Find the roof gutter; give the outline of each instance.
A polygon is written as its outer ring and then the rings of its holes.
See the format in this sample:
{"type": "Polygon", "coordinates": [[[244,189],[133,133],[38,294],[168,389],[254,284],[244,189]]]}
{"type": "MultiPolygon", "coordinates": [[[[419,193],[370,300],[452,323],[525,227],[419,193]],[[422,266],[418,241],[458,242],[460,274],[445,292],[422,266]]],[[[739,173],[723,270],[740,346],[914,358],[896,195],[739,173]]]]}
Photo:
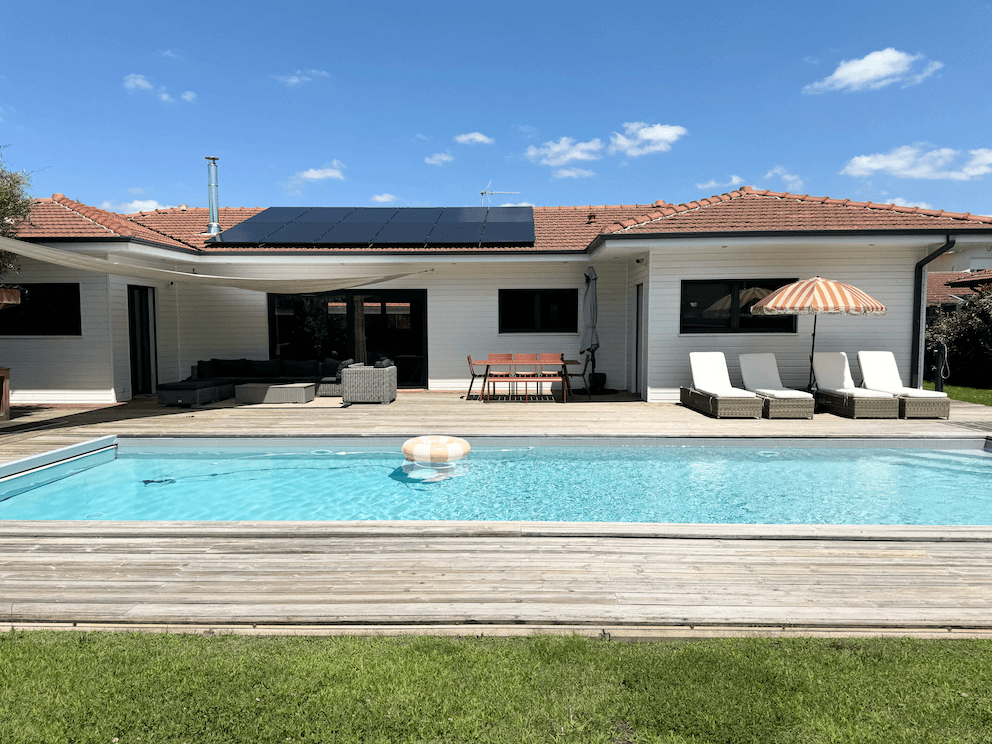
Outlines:
{"type": "Polygon", "coordinates": [[[956,241],[948,234],[945,244],[932,253],[928,255],[916,264],[914,278],[913,321],[910,374],[910,387],[918,387],[922,386],[922,380],[923,321],[925,310],[925,268],[928,264],[954,247],[956,241]]]}

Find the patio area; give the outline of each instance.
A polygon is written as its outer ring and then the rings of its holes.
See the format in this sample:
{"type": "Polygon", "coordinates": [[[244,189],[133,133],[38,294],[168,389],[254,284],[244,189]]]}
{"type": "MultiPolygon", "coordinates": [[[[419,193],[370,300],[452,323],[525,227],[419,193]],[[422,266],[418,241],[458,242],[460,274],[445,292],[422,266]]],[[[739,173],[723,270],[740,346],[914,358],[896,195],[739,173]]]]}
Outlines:
{"type": "MultiPolygon", "coordinates": [[[[5,618],[0,627],[65,627],[277,633],[413,633],[492,634],[558,632],[635,637],[761,634],[881,634],[992,637],[992,527],[879,527],[497,523],[200,523],[28,522],[0,521],[0,598],[5,618]]],[[[340,399],[319,399],[305,405],[220,403],[197,409],[160,408],[151,397],[109,407],[15,407],[10,421],[0,423],[0,463],[111,434],[137,436],[407,437],[427,433],[471,437],[508,435],[538,439],[550,436],[581,436],[617,440],[630,436],[683,437],[717,440],[729,437],[830,438],[887,437],[941,439],[992,436],[992,408],[953,401],[950,420],[850,420],[819,413],[811,420],[715,420],[676,405],[642,403],[622,394],[574,403],[470,404],[456,394],[402,392],[394,404],[340,406],[340,399]]]]}

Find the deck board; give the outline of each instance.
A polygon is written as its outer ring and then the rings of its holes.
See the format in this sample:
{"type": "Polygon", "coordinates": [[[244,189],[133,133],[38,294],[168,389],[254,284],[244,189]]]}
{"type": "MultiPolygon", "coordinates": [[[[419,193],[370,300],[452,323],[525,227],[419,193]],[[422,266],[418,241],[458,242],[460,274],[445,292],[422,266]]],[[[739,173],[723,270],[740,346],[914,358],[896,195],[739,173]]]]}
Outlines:
{"type": "MultiPolygon", "coordinates": [[[[42,623],[249,628],[259,626],[398,628],[463,627],[681,627],[874,629],[992,629],[992,527],[773,525],[615,525],[535,523],[212,523],[32,522],[0,521],[0,614],[9,625],[42,623]]],[[[678,406],[623,400],[573,403],[483,404],[461,400],[457,395],[402,393],[393,405],[340,407],[338,398],[300,406],[222,404],[195,410],[161,409],[147,399],[113,407],[22,411],[0,427],[0,464],[106,435],[161,437],[262,435],[276,437],[406,437],[431,432],[465,436],[595,436],[607,441],[632,436],[820,438],[880,437],[943,438],[992,436],[990,408],[954,402],[950,421],[851,421],[820,413],[811,421],[716,421],[678,406]]]]}

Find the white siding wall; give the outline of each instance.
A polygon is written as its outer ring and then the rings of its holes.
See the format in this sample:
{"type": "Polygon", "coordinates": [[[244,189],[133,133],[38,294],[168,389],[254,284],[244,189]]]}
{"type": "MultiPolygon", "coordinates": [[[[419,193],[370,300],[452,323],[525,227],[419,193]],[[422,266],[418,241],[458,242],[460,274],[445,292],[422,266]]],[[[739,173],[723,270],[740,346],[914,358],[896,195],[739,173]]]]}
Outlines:
{"type": "Polygon", "coordinates": [[[687,354],[692,351],[723,351],[727,357],[732,383],[741,385],[737,355],[748,352],[775,352],[783,383],[789,387],[807,385],[813,316],[799,316],[797,334],[679,334],[681,280],[755,278],[807,278],[817,275],[849,283],[867,292],[884,304],[889,312],[883,316],[823,316],[817,321],[816,350],[847,352],[856,384],[861,379],[855,356],[859,350],[880,349],[894,351],[904,381],[908,381],[912,330],[912,307],[914,264],[937,245],[874,239],[871,247],[865,242],[837,242],[801,245],[772,242],[762,245],[749,242],[689,245],[675,242],[651,249],[649,356],[649,402],[677,401],[679,386],[692,383],[687,354]]]}
{"type": "Polygon", "coordinates": [[[21,272],[7,281],[79,283],[82,321],[82,336],[3,336],[3,315],[0,313],[0,365],[11,367],[11,402],[15,404],[48,403],[111,403],[117,400],[114,387],[112,342],[108,313],[109,284],[107,275],[73,270],[25,259],[21,259],[21,272]]]}
{"type": "Polygon", "coordinates": [[[649,295],[650,263],[648,258],[642,257],[639,264],[636,259],[631,259],[627,265],[628,278],[627,285],[627,338],[626,351],[628,363],[625,388],[634,390],[634,366],[636,362],[636,352],[635,343],[636,339],[637,303],[636,285],[643,284],[642,313],[642,347],[641,368],[639,374],[642,396],[646,398],[649,342],[649,312],[650,304],[649,295]]]}

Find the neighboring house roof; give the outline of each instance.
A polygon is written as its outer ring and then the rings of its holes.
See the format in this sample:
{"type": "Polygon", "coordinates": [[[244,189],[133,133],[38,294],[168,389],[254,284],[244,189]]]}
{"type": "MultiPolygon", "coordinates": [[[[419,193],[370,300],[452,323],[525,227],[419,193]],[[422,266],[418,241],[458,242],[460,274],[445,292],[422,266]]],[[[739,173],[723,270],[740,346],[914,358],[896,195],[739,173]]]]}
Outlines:
{"type": "Polygon", "coordinates": [[[986,269],[969,272],[959,278],[948,282],[951,287],[966,287],[975,288],[984,285],[992,284],[992,270],[986,269]]]}
{"type": "MultiPolygon", "coordinates": [[[[702,236],[715,234],[731,236],[806,233],[910,232],[939,233],[979,230],[992,232],[992,217],[899,206],[765,191],[746,188],[677,206],[660,200],[649,205],[618,205],[534,207],[535,240],[534,245],[465,247],[411,247],[375,246],[316,248],[313,244],[294,246],[232,246],[221,243],[206,243],[209,214],[206,208],[179,207],[122,215],[85,205],[57,193],[50,199],[37,199],[29,222],[22,224],[18,237],[28,240],[131,239],[206,253],[238,253],[320,251],[324,253],[393,253],[416,254],[498,253],[581,253],[602,238],[645,237],[652,235],[702,236]]],[[[220,208],[219,224],[223,231],[261,212],[262,208],[220,208]]]]}
{"type": "Polygon", "coordinates": [[[975,229],[992,231],[992,217],[900,206],[767,191],[757,191],[748,186],[739,190],[679,205],[656,202],[650,212],[603,228],[602,235],[695,234],[720,234],[727,235],[781,233],[892,231],[907,232],[942,232],[975,229]]]}
{"type": "Polygon", "coordinates": [[[969,272],[928,272],[927,277],[927,306],[956,304],[960,298],[973,293],[967,290],[955,289],[947,285],[949,281],[969,276],[969,272]]]}

